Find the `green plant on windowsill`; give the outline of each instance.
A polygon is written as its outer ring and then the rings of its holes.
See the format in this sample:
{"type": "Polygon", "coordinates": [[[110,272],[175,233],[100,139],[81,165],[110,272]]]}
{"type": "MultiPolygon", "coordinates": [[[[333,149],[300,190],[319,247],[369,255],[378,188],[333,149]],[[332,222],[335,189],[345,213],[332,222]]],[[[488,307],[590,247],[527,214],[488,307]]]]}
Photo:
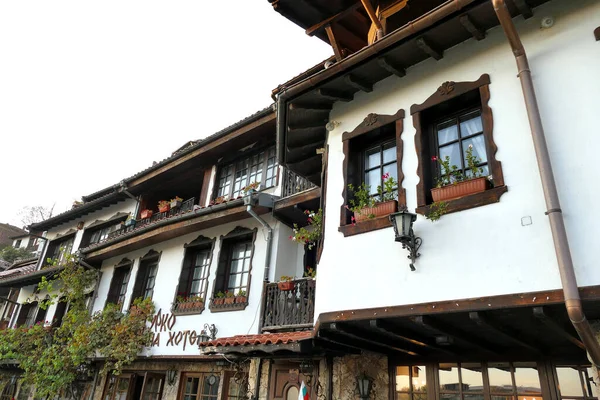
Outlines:
{"type": "Polygon", "coordinates": [[[322,228],[323,213],[321,208],[316,212],[308,210],[303,211],[307,218],[307,222],[310,229],[306,227],[301,227],[299,228],[297,224],[294,224],[293,234],[289,238],[290,240],[307,244],[309,251],[314,247],[322,235],[322,228]]]}
{"type": "Polygon", "coordinates": [[[477,165],[481,163],[481,159],[473,154],[473,146],[471,143],[466,150],[467,167],[466,171],[470,171],[470,175],[457,168],[459,167],[453,164],[451,166],[449,156],[445,156],[443,160],[433,155],[432,160],[439,162],[442,170],[442,176],[438,179],[436,179],[436,188],[439,188],[465,181],[483,177],[483,169],[477,165]]]}
{"type": "Polygon", "coordinates": [[[438,221],[441,217],[447,213],[448,202],[443,201],[439,201],[433,203],[429,206],[428,211],[425,215],[426,219],[430,220],[430,221],[434,222],[438,221]]]}
{"type": "Polygon", "coordinates": [[[316,271],[314,268],[308,267],[304,274],[304,277],[307,278],[315,279],[316,277],[316,271]]]}
{"type": "Polygon", "coordinates": [[[216,293],[215,298],[225,298],[225,293],[221,291],[220,291],[216,293]]]}
{"type": "MultiPolygon", "coordinates": [[[[348,185],[348,189],[353,193],[353,197],[345,207],[349,210],[356,214],[361,212],[364,208],[373,207],[375,203],[374,199],[370,194],[370,186],[364,182],[357,186],[350,184],[348,185]]],[[[369,215],[369,219],[374,217],[374,215],[369,215]]],[[[354,222],[354,216],[353,219],[354,222]]]]}
{"type": "Polygon", "coordinates": [[[397,192],[398,183],[389,173],[385,173],[382,177],[384,181],[383,182],[383,186],[379,185],[377,188],[377,192],[379,197],[379,202],[393,201],[398,199],[398,190],[397,192]]]}
{"type": "Polygon", "coordinates": [[[258,189],[260,186],[260,182],[253,182],[249,184],[242,189],[243,193],[246,194],[251,191],[254,190],[258,190],[258,189]]]}

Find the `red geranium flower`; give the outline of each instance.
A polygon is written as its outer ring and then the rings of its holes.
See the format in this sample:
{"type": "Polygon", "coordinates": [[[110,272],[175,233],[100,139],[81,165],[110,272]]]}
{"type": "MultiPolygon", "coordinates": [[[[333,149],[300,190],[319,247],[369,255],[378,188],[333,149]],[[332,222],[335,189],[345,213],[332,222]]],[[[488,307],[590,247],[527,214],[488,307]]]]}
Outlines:
{"type": "Polygon", "coordinates": [[[438,157],[437,159],[437,156],[432,156],[431,159],[433,161],[437,161],[438,157]]]}

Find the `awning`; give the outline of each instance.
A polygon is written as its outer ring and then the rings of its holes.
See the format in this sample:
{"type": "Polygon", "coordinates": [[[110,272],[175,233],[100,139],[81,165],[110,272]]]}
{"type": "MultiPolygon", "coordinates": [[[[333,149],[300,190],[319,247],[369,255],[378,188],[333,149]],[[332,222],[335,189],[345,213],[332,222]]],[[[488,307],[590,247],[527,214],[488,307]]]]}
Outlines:
{"type": "Polygon", "coordinates": [[[234,353],[258,355],[263,354],[288,353],[308,353],[312,352],[312,340],[314,332],[312,329],[307,331],[274,333],[251,335],[240,335],[229,337],[220,338],[206,342],[202,342],[199,346],[203,354],[225,353],[230,354],[234,353]]]}

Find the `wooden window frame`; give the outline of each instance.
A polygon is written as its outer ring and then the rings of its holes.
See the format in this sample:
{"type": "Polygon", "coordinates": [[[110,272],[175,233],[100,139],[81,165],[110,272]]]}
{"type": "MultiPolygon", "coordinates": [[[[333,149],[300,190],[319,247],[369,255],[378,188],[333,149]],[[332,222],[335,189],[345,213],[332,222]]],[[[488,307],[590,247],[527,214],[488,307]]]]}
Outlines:
{"type": "MultiPolygon", "coordinates": [[[[161,252],[157,252],[153,250],[151,250],[140,258],[136,275],[134,282],[134,286],[131,298],[129,307],[133,306],[134,302],[137,298],[144,298],[145,293],[147,289],[147,280],[148,278],[146,268],[147,270],[151,264],[156,264],[156,272],[155,281],[152,291],[156,286],[156,276],[158,276],[158,271],[160,262],[161,252]],[[143,279],[144,282],[138,281],[139,279],[143,279]]],[[[154,292],[151,297],[152,298],[154,292]]]]}
{"type": "MultiPolygon", "coordinates": [[[[231,167],[232,171],[231,176],[232,176],[229,190],[227,194],[223,194],[222,196],[230,200],[236,199],[233,197],[236,169],[236,164],[242,161],[246,161],[263,152],[263,157],[260,164],[262,165],[261,182],[261,190],[272,188],[277,186],[279,178],[279,165],[277,162],[275,146],[265,146],[258,150],[233,158],[226,159],[220,163],[216,169],[212,199],[217,199],[220,188],[219,181],[223,170],[231,167]],[[272,186],[266,186],[266,174],[268,167],[268,161],[275,156],[275,174],[272,186]],[[269,157],[269,151],[273,151],[273,157],[269,157]]],[[[251,183],[249,180],[247,184],[251,183]]]]}
{"type": "Polygon", "coordinates": [[[481,102],[480,106],[484,137],[486,142],[487,160],[489,172],[492,176],[494,187],[483,192],[470,195],[460,198],[446,201],[447,205],[446,213],[450,213],[499,202],[501,197],[508,189],[505,185],[501,164],[495,157],[497,150],[493,135],[493,118],[492,111],[489,105],[491,80],[488,74],[483,74],[477,81],[469,82],[444,82],[425,102],[411,106],[411,113],[415,130],[415,147],[418,161],[417,172],[419,182],[416,187],[417,199],[416,213],[426,215],[432,202],[430,198],[429,187],[432,176],[431,165],[432,161],[426,156],[430,150],[430,133],[427,128],[435,121],[424,121],[423,113],[432,108],[448,101],[469,93],[478,93],[481,102]]]}
{"type": "MultiPolygon", "coordinates": [[[[210,238],[200,235],[190,243],[184,244],[185,253],[180,270],[180,274],[178,280],[178,284],[176,288],[173,304],[175,304],[177,296],[180,292],[184,291],[181,287],[184,271],[188,262],[193,262],[194,256],[196,254],[200,251],[208,250],[209,254],[208,269],[206,273],[206,278],[201,289],[200,295],[204,300],[205,305],[207,301],[208,291],[208,285],[210,278],[210,274],[213,258],[216,238],[210,238]]],[[[204,307],[183,312],[175,309],[173,306],[171,312],[176,315],[185,315],[202,314],[204,307]]],[[[185,290],[186,293],[190,293],[193,280],[188,278],[189,285],[185,290]]],[[[189,268],[189,274],[193,279],[194,268],[189,268]]]]}
{"type": "Polygon", "coordinates": [[[386,125],[394,123],[396,148],[396,156],[398,183],[398,205],[406,205],[406,192],[402,185],[404,179],[404,175],[402,170],[403,148],[403,142],[402,137],[405,113],[403,109],[399,109],[394,115],[381,115],[370,113],[352,132],[344,132],[342,135],[342,141],[344,158],[343,165],[343,185],[342,196],[345,203],[341,206],[340,215],[340,224],[338,231],[342,232],[345,237],[385,228],[392,226],[388,216],[367,220],[356,224],[349,223],[351,212],[346,208],[349,198],[348,183],[350,183],[350,165],[352,157],[351,144],[351,140],[358,137],[373,131],[386,125]]]}
{"type": "Polygon", "coordinates": [[[243,310],[247,307],[250,294],[252,278],[252,268],[254,259],[256,243],[257,228],[251,229],[239,226],[227,234],[220,237],[220,243],[221,243],[216,274],[212,287],[212,291],[209,308],[213,312],[236,311],[243,310]],[[246,290],[246,303],[220,304],[214,304],[216,293],[224,290],[224,286],[218,285],[221,278],[223,285],[227,285],[229,271],[231,266],[230,262],[231,260],[230,254],[232,250],[232,246],[239,241],[250,241],[251,253],[249,262],[248,279],[246,290]]]}
{"type": "Polygon", "coordinates": [[[72,253],[73,249],[74,242],[75,236],[75,232],[69,234],[55,239],[50,242],[47,249],[45,259],[50,258],[53,260],[59,261],[61,262],[67,255],[72,253]],[[63,244],[71,242],[70,251],[67,253],[60,250],[63,244]]]}
{"type": "Polygon", "coordinates": [[[121,296],[120,291],[124,285],[128,286],[131,279],[131,274],[133,267],[133,261],[126,258],[123,258],[119,263],[114,266],[108,293],[106,298],[104,307],[105,309],[108,304],[121,304],[121,310],[124,304],[127,292],[127,287],[125,290],[122,301],[119,301],[121,296]],[[125,283],[125,279],[120,279],[120,282],[118,284],[119,288],[119,292],[118,297],[116,303],[112,301],[110,297],[116,289],[113,285],[117,285],[117,281],[115,281],[115,277],[118,270],[122,269],[129,268],[126,278],[127,283],[125,283]]]}
{"type": "Polygon", "coordinates": [[[99,224],[93,227],[93,229],[85,229],[80,246],[80,248],[84,248],[93,244],[99,243],[107,238],[109,234],[119,229],[120,224],[126,220],[126,216],[118,219],[99,224]],[[96,241],[92,241],[92,240],[96,234],[109,228],[109,231],[104,239],[100,239],[96,241]]]}
{"type": "MultiPolygon", "coordinates": [[[[223,381],[222,390],[221,400],[228,400],[230,399],[229,395],[230,383],[230,379],[235,378],[236,372],[234,371],[224,371],[223,377],[223,381]]],[[[248,380],[249,376],[248,372],[242,373],[245,377],[246,381],[246,385],[248,385],[248,380]]],[[[236,399],[240,400],[245,398],[247,397],[236,397],[236,399]]]]}
{"type": "MultiPolygon", "coordinates": [[[[204,379],[210,375],[218,377],[219,381],[216,386],[220,387],[223,379],[222,374],[213,372],[184,372],[181,374],[177,400],[183,400],[185,394],[186,382],[186,378],[199,378],[200,382],[198,383],[202,383],[202,379],[204,379]]],[[[202,393],[196,393],[196,400],[200,400],[203,396],[202,393]]],[[[217,390],[216,400],[221,400],[218,389],[217,390]]],[[[204,385],[199,384],[198,391],[201,392],[204,385]]]]}

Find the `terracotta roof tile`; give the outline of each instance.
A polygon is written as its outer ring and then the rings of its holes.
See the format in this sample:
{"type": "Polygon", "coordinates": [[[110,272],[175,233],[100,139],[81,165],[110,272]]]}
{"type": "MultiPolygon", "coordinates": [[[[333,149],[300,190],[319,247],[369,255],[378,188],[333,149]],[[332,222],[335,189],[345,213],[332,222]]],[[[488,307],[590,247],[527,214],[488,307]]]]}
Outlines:
{"type": "Polygon", "coordinates": [[[239,335],[231,337],[220,338],[207,342],[200,343],[200,347],[206,347],[213,346],[217,347],[224,346],[243,346],[269,344],[288,344],[312,338],[314,333],[312,329],[308,331],[291,332],[248,335],[239,335]]]}

